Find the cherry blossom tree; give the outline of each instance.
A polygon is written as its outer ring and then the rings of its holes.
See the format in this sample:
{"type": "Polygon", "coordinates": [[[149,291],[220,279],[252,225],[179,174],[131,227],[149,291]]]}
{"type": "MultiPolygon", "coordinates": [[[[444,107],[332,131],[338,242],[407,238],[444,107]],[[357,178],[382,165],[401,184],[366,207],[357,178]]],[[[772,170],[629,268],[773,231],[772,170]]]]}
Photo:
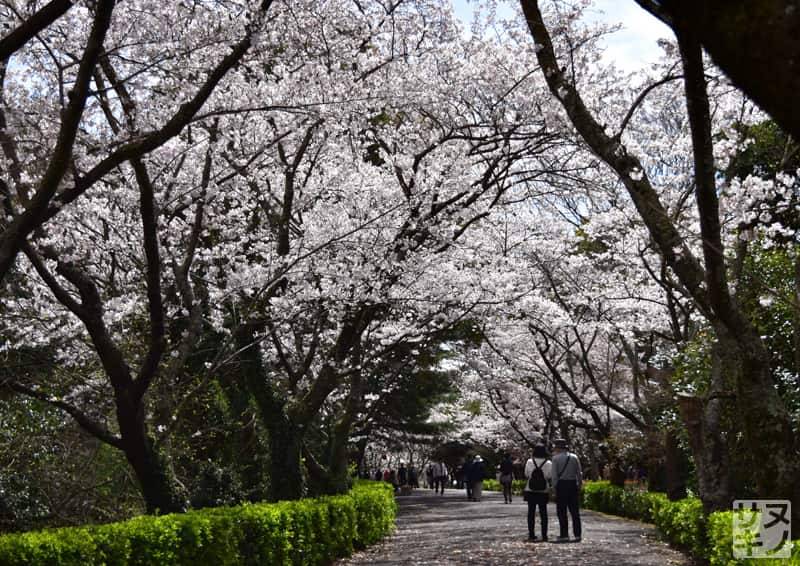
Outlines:
{"type": "MultiPolygon", "coordinates": [[[[590,148],[619,175],[665,261],[714,330],[718,340],[727,354],[728,363],[716,373],[718,381],[707,401],[713,406],[725,393],[722,381],[728,378],[735,391],[745,434],[755,457],[764,464],[754,471],[758,493],[763,495],[794,497],[796,486],[792,478],[795,474],[796,462],[791,424],[784,404],[775,389],[765,349],[757,332],[743,314],[729,286],[724,250],[714,165],[714,156],[708,94],[699,44],[689,30],[679,29],[678,43],[682,59],[689,121],[692,135],[694,190],[702,247],[703,264],[687,245],[687,238],[670,217],[640,160],[619,137],[607,133],[586,104],[577,87],[574,72],[560,65],[556,57],[553,39],[537,2],[522,2],[523,11],[536,45],[540,68],[553,94],[562,104],[572,123],[590,148]]],[[[730,495],[723,490],[715,493],[707,492],[705,502],[714,507],[727,506],[730,495]]]]}
{"type": "MultiPolygon", "coordinates": [[[[527,105],[546,91],[512,66],[506,49],[462,38],[449,12],[437,4],[411,3],[284,3],[246,25],[228,15],[242,6],[193,6],[177,28],[135,25],[139,17],[163,22],[162,11],[118,7],[111,33],[91,72],[94,90],[73,153],[75,183],[50,199],[44,225],[22,247],[26,257],[6,307],[37,324],[5,328],[9,350],[20,344],[53,349],[55,362],[74,368],[77,380],[55,384],[41,383],[33,373],[6,380],[6,386],[62,408],[98,438],[122,450],[136,471],[150,510],[184,508],[186,496],[171,469],[170,436],[191,396],[214,380],[248,392],[257,403],[271,446],[271,497],[300,497],[300,453],[328,491],[341,489],[346,475],[345,451],[351,428],[362,410],[365,373],[402,345],[418,342],[467,316],[485,293],[477,271],[460,274],[480,250],[462,246],[466,233],[502,204],[513,179],[535,178],[557,168],[558,156],[542,157],[561,143],[527,105]],[[302,439],[319,418],[338,417],[325,459],[309,452],[302,439]],[[206,80],[198,69],[244,33],[246,37],[206,80]],[[174,114],[174,99],[188,101],[174,114]],[[105,191],[88,190],[97,182],[105,191]]],[[[46,53],[22,50],[44,79],[66,80],[46,71],[46,53]]],[[[58,20],[48,28],[57,42],[68,20],[58,20]]],[[[22,215],[14,194],[9,192],[8,213],[22,215]]],[[[17,128],[37,129],[19,113],[17,128]]]]}

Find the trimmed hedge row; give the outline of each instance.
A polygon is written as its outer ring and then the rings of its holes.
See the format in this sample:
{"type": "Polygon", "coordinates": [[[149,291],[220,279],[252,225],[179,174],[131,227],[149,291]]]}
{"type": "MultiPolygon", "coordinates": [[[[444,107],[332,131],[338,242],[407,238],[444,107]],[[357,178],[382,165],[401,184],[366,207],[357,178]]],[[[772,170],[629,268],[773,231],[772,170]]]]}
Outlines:
{"type": "Polygon", "coordinates": [[[161,516],[141,516],[127,521],[97,526],[56,529],[0,536],[0,565],[33,565],[86,566],[115,565],[136,566],[213,564],[222,566],[245,565],[310,565],[330,563],[334,558],[350,554],[355,549],[376,542],[393,529],[396,509],[392,486],[383,482],[360,482],[347,494],[343,495],[274,503],[246,504],[228,508],[212,508],[161,516]]]}
{"type": "Polygon", "coordinates": [[[732,557],[732,537],[733,511],[717,512],[705,515],[701,501],[695,497],[670,502],[665,494],[627,490],[603,482],[585,482],[583,489],[583,504],[586,508],[655,524],[663,532],[667,539],[690,551],[694,555],[706,560],[713,566],[729,566],[740,565],[765,566],[778,564],[800,566],[800,541],[794,541],[791,559],[755,559],[737,560],[732,557]]]}
{"type": "MultiPolygon", "coordinates": [[[[484,491],[495,491],[502,492],[503,490],[502,485],[495,479],[484,479],[482,483],[484,491]]],[[[526,480],[522,479],[512,481],[512,494],[521,496],[525,486],[526,480]]]]}

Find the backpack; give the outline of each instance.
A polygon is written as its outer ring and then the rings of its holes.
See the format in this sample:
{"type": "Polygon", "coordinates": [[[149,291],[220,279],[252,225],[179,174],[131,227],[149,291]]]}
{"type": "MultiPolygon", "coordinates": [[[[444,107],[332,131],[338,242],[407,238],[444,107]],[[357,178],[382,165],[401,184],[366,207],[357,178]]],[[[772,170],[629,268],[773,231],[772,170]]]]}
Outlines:
{"type": "Polygon", "coordinates": [[[545,479],[542,467],[538,466],[537,465],[535,460],[533,460],[534,468],[528,480],[528,488],[530,491],[543,492],[547,490],[547,483],[545,479]]]}

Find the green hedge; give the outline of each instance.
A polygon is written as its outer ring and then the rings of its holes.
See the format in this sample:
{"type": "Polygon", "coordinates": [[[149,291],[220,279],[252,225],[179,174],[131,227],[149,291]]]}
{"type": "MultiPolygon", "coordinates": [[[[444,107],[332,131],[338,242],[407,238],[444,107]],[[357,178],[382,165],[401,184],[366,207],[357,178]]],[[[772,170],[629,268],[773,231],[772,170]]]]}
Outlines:
{"type": "MultiPolygon", "coordinates": [[[[484,491],[496,491],[503,492],[502,485],[495,479],[484,479],[482,483],[484,491]]],[[[512,481],[512,494],[521,496],[525,486],[526,480],[522,479],[512,481]]]]}
{"type": "Polygon", "coordinates": [[[709,551],[708,559],[712,565],[729,566],[737,565],[758,566],[791,565],[796,566],[800,565],[800,540],[793,541],[791,558],[785,559],[754,559],[736,560],[731,557],[731,550],[733,542],[732,530],[733,516],[733,511],[711,513],[707,520],[709,539],[714,542],[709,551]]]}
{"type": "Polygon", "coordinates": [[[613,486],[606,482],[585,482],[583,489],[583,504],[585,508],[648,522],[654,523],[669,540],[690,551],[696,556],[708,561],[713,566],[731,566],[738,565],[765,566],[778,564],[800,566],[800,541],[794,541],[791,559],[759,559],[737,560],[732,557],[732,533],[733,511],[717,512],[705,515],[701,501],[696,498],[688,498],[677,501],[669,501],[665,494],[628,490],[613,486]]]}
{"type": "Polygon", "coordinates": [[[584,482],[582,492],[584,507],[603,512],[652,523],[656,521],[652,511],[654,504],[669,501],[664,494],[630,490],[625,490],[611,485],[607,482],[584,482]]]}
{"type": "Polygon", "coordinates": [[[330,563],[334,558],[350,554],[354,548],[374,543],[392,530],[396,511],[392,486],[383,482],[360,482],[347,494],[343,495],[274,503],[248,504],[227,508],[214,508],[162,516],[141,516],[127,521],[98,526],[56,529],[0,536],[0,565],[64,565],[73,566],[114,565],[137,566],[174,565],[309,565],[330,563]]]}

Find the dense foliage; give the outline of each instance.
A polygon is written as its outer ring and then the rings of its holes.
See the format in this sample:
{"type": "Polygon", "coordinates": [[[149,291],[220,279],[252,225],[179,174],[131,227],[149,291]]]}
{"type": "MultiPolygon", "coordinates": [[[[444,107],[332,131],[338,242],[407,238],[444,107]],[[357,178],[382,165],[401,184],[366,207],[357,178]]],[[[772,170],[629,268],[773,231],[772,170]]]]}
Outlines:
{"type": "Polygon", "coordinates": [[[138,517],[124,522],[89,527],[65,528],[0,536],[0,563],[10,565],[38,564],[67,565],[191,565],[202,564],[235,565],[327,565],[335,558],[347,555],[355,548],[376,542],[392,530],[396,508],[391,486],[377,482],[365,482],[354,487],[350,494],[267,504],[246,504],[234,507],[214,508],[180,514],[138,517]]]}

